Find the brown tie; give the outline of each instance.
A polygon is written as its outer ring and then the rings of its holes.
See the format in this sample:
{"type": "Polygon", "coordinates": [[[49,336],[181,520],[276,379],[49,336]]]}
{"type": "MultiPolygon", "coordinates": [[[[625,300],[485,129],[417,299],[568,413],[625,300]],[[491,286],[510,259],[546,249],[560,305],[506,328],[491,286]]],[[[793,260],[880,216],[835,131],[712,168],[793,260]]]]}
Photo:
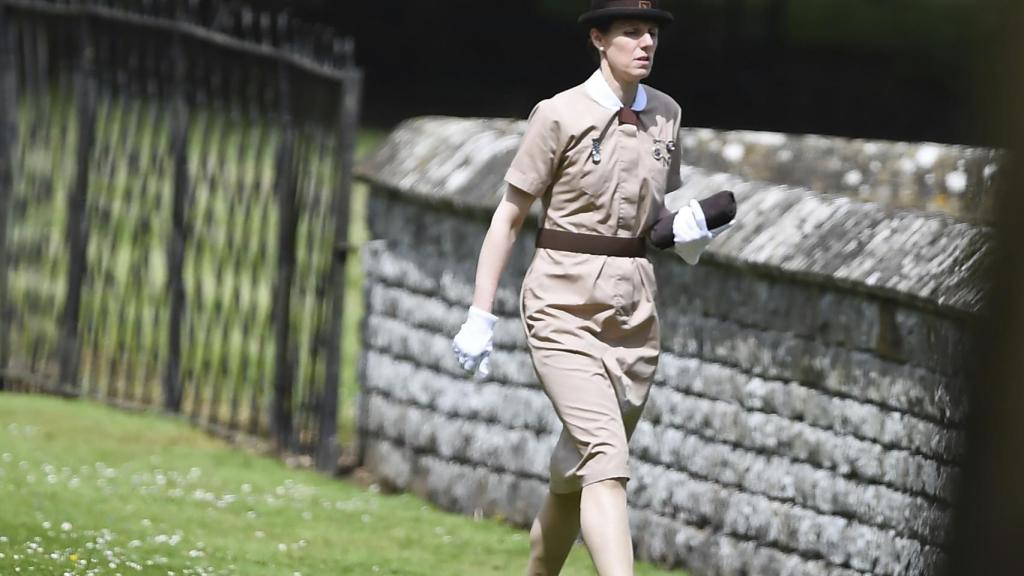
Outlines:
{"type": "Polygon", "coordinates": [[[635,111],[627,107],[621,107],[618,112],[618,119],[620,124],[630,124],[639,127],[639,118],[635,111]]]}

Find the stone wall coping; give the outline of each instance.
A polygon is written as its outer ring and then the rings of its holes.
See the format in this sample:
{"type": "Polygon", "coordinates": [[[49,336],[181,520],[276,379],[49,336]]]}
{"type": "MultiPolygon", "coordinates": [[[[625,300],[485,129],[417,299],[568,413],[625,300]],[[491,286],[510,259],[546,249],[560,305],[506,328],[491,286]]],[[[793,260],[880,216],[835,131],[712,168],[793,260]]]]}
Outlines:
{"type": "MultiPolygon", "coordinates": [[[[827,194],[800,187],[745,180],[738,176],[684,165],[681,170],[683,187],[665,197],[669,209],[676,209],[690,198],[702,197],[722,189],[733,190],[740,206],[736,223],[710,245],[701,261],[847,289],[899,301],[954,316],[969,317],[980,311],[987,283],[986,268],[992,257],[994,237],[992,227],[955,218],[947,214],[916,209],[898,209],[837,194],[827,194]]],[[[378,148],[356,167],[356,177],[372,186],[414,200],[476,214],[480,218],[488,218],[504,191],[503,178],[525,128],[525,120],[427,116],[409,119],[395,128],[378,148]]],[[[539,212],[540,202],[534,203],[535,212],[539,212]]]]}
{"type": "Polygon", "coordinates": [[[737,174],[747,180],[758,180],[808,188],[820,192],[835,193],[899,208],[914,208],[947,212],[959,219],[992,224],[994,220],[994,202],[1006,153],[1000,149],[931,142],[912,142],[744,130],[718,130],[707,128],[683,128],[680,133],[682,156],[689,165],[713,172],[737,174]]]}

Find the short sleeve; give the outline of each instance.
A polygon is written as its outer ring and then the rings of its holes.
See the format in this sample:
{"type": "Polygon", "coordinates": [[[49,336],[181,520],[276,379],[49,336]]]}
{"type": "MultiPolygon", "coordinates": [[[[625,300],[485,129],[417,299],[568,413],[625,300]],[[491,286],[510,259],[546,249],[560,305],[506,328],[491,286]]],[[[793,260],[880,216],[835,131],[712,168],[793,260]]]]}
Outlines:
{"type": "Polygon", "coordinates": [[[540,196],[546,191],[555,176],[562,147],[559,122],[552,113],[550,100],[544,100],[536,105],[529,116],[526,130],[521,140],[516,154],[504,177],[507,183],[521,189],[531,195],[540,196]]]}

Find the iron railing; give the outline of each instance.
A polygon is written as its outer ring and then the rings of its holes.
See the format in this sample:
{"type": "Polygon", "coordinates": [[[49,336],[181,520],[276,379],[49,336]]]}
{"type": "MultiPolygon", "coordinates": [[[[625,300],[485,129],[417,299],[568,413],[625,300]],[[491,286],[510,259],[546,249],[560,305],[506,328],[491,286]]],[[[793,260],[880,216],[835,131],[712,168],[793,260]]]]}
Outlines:
{"type": "Polygon", "coordinates": [[[350,40],[279,13],[258,12],[234,2],[159,0],[137,2],[0,0],[0,387],[78,395],[181,412],[200,424],[272,437],[280,450],[314,455],[317,467],[330,471],[337,463],[341,323],[349,198],[361,86],[350,40]]]}

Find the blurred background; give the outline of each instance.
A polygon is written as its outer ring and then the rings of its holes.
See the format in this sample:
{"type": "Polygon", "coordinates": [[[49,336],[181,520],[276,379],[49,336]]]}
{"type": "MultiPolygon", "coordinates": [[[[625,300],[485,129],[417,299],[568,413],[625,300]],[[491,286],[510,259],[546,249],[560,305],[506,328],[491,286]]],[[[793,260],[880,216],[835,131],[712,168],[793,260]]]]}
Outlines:
{"type": "MultiPolygon", "coordinates": [[[[994,135],[985,133],[976,114],[974,87],[992,72],[980,66],[1001,15],[975,0],[666,0],[662,3],[676,16],[676,22],[663,36],[650,84],[672,94],[684,108],[686,126],[762,130],[898,140],[997,145],[994,135]]],[[[267,8],[286,8],[299,16],[328,24],[356,39],[358,63],[366,69],[365,122],[385,128],[404,118],[424,114],[525,117],[535,102],[585,79],[594,68],[575,18],[589,5],[588,0],[523,0],[501,3],[468,0],[361,2],[258,0],[267,8]]]]}

